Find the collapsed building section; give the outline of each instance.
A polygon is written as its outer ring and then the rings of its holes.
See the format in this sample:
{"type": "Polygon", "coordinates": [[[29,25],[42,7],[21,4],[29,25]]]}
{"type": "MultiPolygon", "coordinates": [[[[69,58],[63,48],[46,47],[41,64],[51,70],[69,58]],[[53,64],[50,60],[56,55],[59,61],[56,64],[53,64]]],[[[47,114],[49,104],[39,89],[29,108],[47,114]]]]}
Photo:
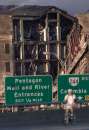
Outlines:
{"type": "Polygon", "coordinates": [[[13,27],[13,38],[14,58],[14,75],[24,75],[43,74],[50,74],[55,78],[60,70],[60,66],[61,68],[62,64],[60,64],[60,60],[64,61],[66,56],[66,48],[67,36],[71,29],[73,25],[74,21],[76,21],[77,20],[73,17],[72,17],[65,12],[55,7],[45,6],[23,6],[25,7],[21,7],[12,11],[13,27]]]}

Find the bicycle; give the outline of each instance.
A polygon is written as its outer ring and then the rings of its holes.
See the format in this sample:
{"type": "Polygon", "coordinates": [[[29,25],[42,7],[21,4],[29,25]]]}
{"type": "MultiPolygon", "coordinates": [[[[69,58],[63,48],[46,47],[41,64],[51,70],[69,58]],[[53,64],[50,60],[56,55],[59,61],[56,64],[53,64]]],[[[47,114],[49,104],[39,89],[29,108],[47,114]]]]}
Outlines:
{"type": "Polygon", "coordinates": [[[75,115],[73,110],[72,112],[70,108],[69,110],[66,106],[67,105],[63,105],[63,108],[65,112],[64,113],[64,124],[66,125],[73,124],[73,123],[75,119],[75,115]]]}
{"type": "Polygon", "coordinates": [[[72,113],[70,112],[72,111],[67,111],[69,112],[65,114],[64,117],[64,121],[65,125],[68,125],[73,123],[75,118],[74,114],[72,113]]]}

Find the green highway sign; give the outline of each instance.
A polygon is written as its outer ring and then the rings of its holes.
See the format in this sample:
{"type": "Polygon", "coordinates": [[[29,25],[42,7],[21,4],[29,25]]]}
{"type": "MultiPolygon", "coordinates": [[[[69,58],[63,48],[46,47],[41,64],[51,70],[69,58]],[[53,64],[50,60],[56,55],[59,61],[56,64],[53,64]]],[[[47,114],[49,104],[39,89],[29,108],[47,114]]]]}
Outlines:
{"type": "Polygon", "coordinates": [[[72,89],[74,94],[75,94],[79,101],[80,99],[80,102],[89,102],[89,75],[87,74],[82,75],[80,74],[81,75],[73,74],[75,75],[71,74],[69,75],[59,75],[58,78],[58,100],[59,102],[63,102],[64,98],[64,97],[67,93],[68,88],[69,89],[72,89]]]}
{"type": "Polygon", "coordinates": [[[46,76],[46,75],[44,76],[18,76],[6,77],[5,80],[5,94],[6,104],[9,105],[23,105],[36,104],[40,104],[51,103],[52,101],[52,77],[50,76],[46,76]]]}

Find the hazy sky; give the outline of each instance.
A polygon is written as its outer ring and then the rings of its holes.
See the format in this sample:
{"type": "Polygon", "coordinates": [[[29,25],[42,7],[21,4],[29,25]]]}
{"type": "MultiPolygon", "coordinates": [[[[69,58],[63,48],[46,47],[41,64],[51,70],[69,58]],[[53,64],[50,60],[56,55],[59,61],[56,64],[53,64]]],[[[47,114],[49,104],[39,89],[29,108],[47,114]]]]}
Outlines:
{"type": "Polygon", "coordinates": [[[4,4],[14,4],[21,5],[19,4],[24,5],[25,4],[38,5],[38,4],[41,5],[53,5],[59,7],[61,9],[63,9],[67,11],[71,14],[76,14],[82,12],[87,12],[85,11],[89,10],[89,0],[0,0],[0,4],[2,5],[2,4],[6,5],[4,4]]]}

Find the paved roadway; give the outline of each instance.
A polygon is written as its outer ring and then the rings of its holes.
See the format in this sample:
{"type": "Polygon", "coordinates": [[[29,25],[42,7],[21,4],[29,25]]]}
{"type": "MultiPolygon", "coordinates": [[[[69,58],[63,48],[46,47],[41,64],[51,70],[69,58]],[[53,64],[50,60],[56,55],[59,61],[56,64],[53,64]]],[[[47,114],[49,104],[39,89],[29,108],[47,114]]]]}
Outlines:
{"type": "Polygon", "coordinates": [[[89,124],[85,125],[83,125],[79,124],[81,125],[77,125],[73,126],[75,125],[71,126],[65,126],[55,125],[57,126],[53,125],[49,125],[45,126],[47,125],[41,126],[30,126],[32,127],[28,126],[24,126],[20,127],[22,126],[17,127],[19,126],[15,127],[17,126],[11,127],[1,127],[0,130],[89,130],[89,124]]]}
{"type": "Polygon", "coordinates": [[[30,112],[24,113],[26,112],[20,113],[1,113],[0,116],[0,130],[89,130],[89,108],[87,109],[78,110],[76,113],[77,118],[75,122],[72,124],[74,125],[64,126],[63,121],[63,111],[44,111],[34,112],[30,112]]]}

